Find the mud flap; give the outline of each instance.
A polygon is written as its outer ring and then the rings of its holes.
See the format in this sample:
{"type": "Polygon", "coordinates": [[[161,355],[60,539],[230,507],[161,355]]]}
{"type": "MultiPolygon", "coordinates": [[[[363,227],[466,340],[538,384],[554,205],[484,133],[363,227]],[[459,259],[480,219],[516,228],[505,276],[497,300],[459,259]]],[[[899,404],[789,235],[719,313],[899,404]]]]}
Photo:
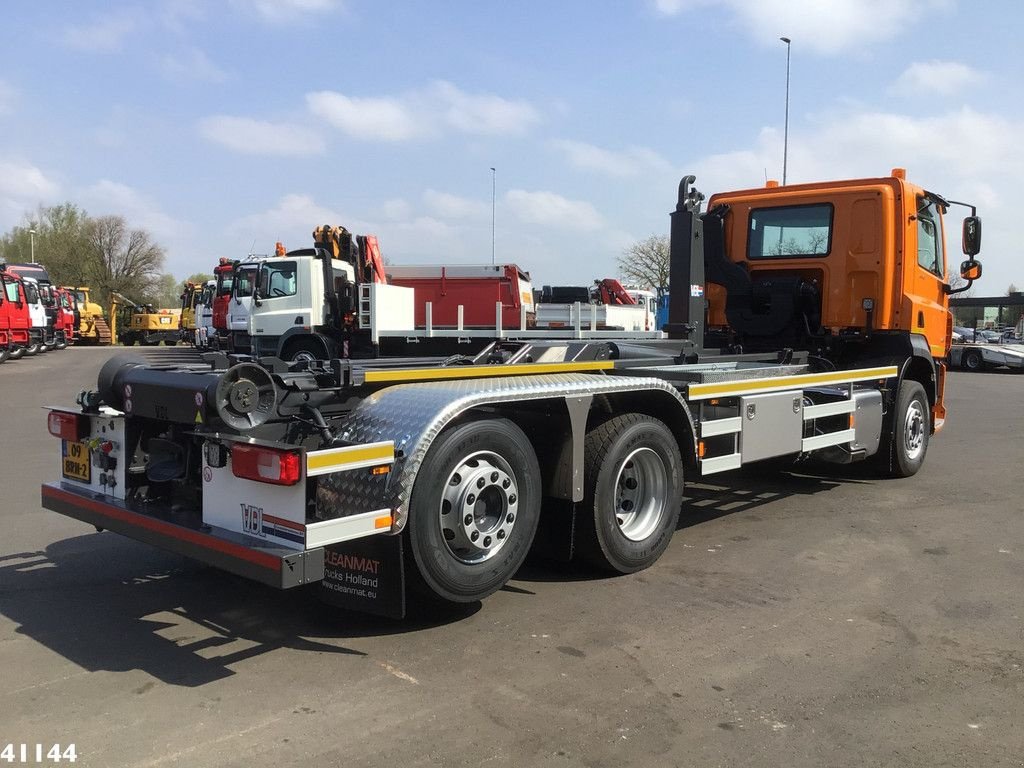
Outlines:
{"type": "Polygon", "coordinates": [[[319,599],[331,605],[348,610],[398,619],[405,618],[406,608],[402,536],[380,535],[325,547],[324,577],[317,588],[319,599]]]}

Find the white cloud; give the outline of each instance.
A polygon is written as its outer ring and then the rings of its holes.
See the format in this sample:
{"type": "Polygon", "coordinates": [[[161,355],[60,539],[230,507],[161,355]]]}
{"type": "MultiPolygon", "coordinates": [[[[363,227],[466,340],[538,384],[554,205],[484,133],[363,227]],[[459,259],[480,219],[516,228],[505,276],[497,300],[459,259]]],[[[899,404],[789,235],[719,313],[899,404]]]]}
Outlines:
{"type": "Polygon", "coordinates": [[[307,156],[321,154],[326,149],[323,137],[311,129],[291,123],[276,123],[235,116],[219,115],[202,119],[199,124],[199,131],[205,138],[240,153],[247,154],[293,156],[307,156]]]}
{"type": "Polygon", "coordinates": [[[65,27],[59,38],[68,46],[81,51],[99,53],[107,53],[119,51],[127,37],[137,29],[137,23],[132,16],[112,13],[104,16],[90,23],[65,27]]]}
{"type": "Polygon", "coordinates": [[[312,113],[353,138],[367,140],[404,141],[422,135],[424,128],[414,116],[408,106],[393,98],[359,97],[349,97],[337,92],[322,91],[307,94],[306,99],[308,107],[312,113]]]}
{"type": "Polygon", "coordinates": [[[0,115],[11,112],[13,105],[19,94],[15,88],[3,79],[0,79],[0,115]]]}
{"type": "Polygon", "coordinates": [[[273,207],[267,210],[238,218],[228,225],[227,231],[248,245],[255,241],[255,252],[272,253],[275,242],[282,241],[288,249],[312,247],[312,231],[319,225],[340,225],[358,233],[372,233],[376,229],[367,222],[317,202],[312,195],[304,193],[290,193],[281,197],[273,207]]]}
{"type": "Polygon", "coordinates": [[[123,215],[130,226],[146,229],[158,239],[178,238],[187,233],[191,228],[188,224],[165,213],[151,197],[128,185],[107,179],[103,179],[83,190],[81,194],[84,206],[92,215],[123,215]]]}
{"type": "Polygon", "coordinates": [[[437,81],[422,89],[395,96],[356,97],[333,91],[320,91],[307,94],[306,99],[310,111],[351,137],[362,140],[401,141],[435,136],[450,131],[472,135],[520,135],[541,121],[540,112],[527,101],[508,99],[491,94],[470,94],[445,81],[437,81]]]}
{"type": "Polygon", "coordinates": [[[654,151],[644,147],[630,147],[620,151],[613,151],[582,142],[567,140],[553,140],[551,146],[564,155],[571,166],[581,169],[595,171],[611,176],[620,177],[629,177],[652,171],[663,171],[671,169],[671,164],[654,151]]]}
{"type": "Polygon", "coordinates": [[[508,191],[505,197],[505,204],[515,217],[524,223],[562,229],[593,231],[605,225],[602,218],[590,202],[568,199],[551,191],[528,191],[516,189],[508,191]]]}
{"type": "Polygon", "coordinates": [[[39,167],[20,159],[7,159],[0,157],[0,229],[5,229],[22,222],[25,214],[39,205],[53,202],[60,190],[60,186],[57,181],[49,177],[39,167]]]}
{"type": "Polygon", "coordinates": [[[228,78],[227,72],[215,64],[204,52],[197,48],[190,48],[175,54],[167,54],[160,58],[160,69],[166,78],[173,81],[186,81],[190,80],[217,83],[225,82],[228,78]]]}
{"type": "Polygon", "coordinates": [[[462,219],[489,216],[490,212],[490,204],[482,201],[458,196],[453,194],[441,192],[428,188],[423,195],[424,201],[429,209],[437,216],[448,219],[462,219]]]}
{"type": "Polygon", "coordinates": [[[531,104],[521,100],[511,100],[488,94],[468,94],[449,82],[437,81],[428,90],[428,101],[435,101],[440,106],[444,121],[450,126],[464,133],[479,135],[503,135],[523,133],[540,121],[540,114],[531,104]]]}
{"type": "Polygon", "coordinates": [[[263,21],[275,23],[296,21],[308,16],[325,15],[340,9],[342,4],[336,0],[233,0],[232,4],[241,10],[253,13],[263,21]]]}
{"type": "MultiPolygon", "coordinates": [[[[729,8],[749,36],[765,45],[780,45],[777,38],[782,35],[792,38],[794,53],[804,49],[823,54],[833,54],[893,38],[928,10],[949,6],[949,0],[831,0],[824,2],[816,0],[721,0],[713,6],[729,8]]],[[[712,0],[655,0],[654,7],[659,13],[671,16],[712,5],[712,0]]]]}
{"type": "Polygon", "coordinates": [[[900,75],[890,88],[890,93],[906,96],[917,96],[935,94],[946,96],[955,94],[970,86],[980,82],[985,78],[984,74],[962,63],[949,61],[932,60],[927,62],[914,62],[900,75]]]}
{"type": "Polygon", "coordinates": [[[385,220],[392,221],[407,220],[412,214],[412,209],[410,204],[406,200],[399,198],[385,201],[381,208],[381,213],[385,220]]]}

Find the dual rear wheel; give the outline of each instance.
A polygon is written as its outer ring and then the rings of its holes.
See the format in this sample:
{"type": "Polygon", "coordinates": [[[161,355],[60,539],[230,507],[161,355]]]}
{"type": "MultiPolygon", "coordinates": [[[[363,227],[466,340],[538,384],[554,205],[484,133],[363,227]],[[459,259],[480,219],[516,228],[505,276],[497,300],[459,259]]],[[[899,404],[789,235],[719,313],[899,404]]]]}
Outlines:
{"type": "MultiPolygon", "coordinates": [[[[543,491],[541,470],[530,440],[516,424],[503,418],[466,422],[443,432],[431,447],[417,475],[412,493],[406,532],[412,586],[445,601],[459,603],[477,601],[500,589],[518,570],[530,549],[539,519],[543,491]]],[[[652,565],[666,549],[677,524],[682,496],[683,463],[674,436],[662,422],[643,414],[626,414],[612,418],[591,429],[586,438],[585,499],[579,510],[578,554],[590,564],[602,570],[629,574],[652,565]]]]}

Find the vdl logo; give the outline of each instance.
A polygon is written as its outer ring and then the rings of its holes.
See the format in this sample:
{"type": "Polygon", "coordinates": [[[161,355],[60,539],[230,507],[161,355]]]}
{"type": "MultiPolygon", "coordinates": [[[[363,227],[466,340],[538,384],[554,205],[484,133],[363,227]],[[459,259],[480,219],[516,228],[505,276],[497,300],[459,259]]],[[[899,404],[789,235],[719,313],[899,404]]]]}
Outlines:
{"type": "Polygon", "coordinates": [[[263,509],[254,505],[241,503],[242,519],[242,528],[243,532],[263,536],[262,521],[263,509]]]}

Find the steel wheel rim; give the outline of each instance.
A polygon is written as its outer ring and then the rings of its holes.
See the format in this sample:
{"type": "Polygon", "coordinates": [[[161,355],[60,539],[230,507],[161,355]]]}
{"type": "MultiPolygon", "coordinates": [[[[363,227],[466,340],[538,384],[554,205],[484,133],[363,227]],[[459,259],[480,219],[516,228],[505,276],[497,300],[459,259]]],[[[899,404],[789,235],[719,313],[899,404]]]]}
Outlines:
{"type": "Polygon", "coordinates": [[[910,404],[906,413],[904,427],[904,448],[908,459],[915,460],[923,453],[925,437],[925,426],[926,422],[923,409],[919,400],[914,399],[910,404]]]}
{"type": "Polygon", "coordinates": [[[666,513],[669,481],[667,469],[661,456],[651,448],[643,447],[632,451],[620,464],[615,483],[614,510],[616,522],[623,536],[632,541],[643,541],[656,531],[666,513]]]}
{"type": "Polygon", "coordinates": [[[301,350],[293,355],[291,361],[294,362],[304,362],[308,363],[316,361],[316,357],[312,352],[305,350],[301,350]]]}
{"type": "Polygon", "coordinates": [[[508,462],[500,455],[490,451],[477,451],[463,458],[447,477],[438,510],[438,521],[446,547],[453,557],[464,564],[475,565],[493,558],[507,543],[516,525],[520,495],[515,474],[508,462]]]}

